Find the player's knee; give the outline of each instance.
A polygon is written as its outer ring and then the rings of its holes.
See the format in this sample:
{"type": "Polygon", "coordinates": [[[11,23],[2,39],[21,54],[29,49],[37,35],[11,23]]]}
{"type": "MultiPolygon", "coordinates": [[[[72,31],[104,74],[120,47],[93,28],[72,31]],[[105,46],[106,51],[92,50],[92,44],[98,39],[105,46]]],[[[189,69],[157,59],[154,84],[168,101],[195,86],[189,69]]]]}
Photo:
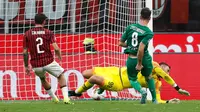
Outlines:
{"type": "Polygon", "coordinates": [[[87,70],[84,70],[82,73],[83,77],[86,78],[87,76],[87,70]]]}
{"type": "Polygon", "coordinates": [[[82,73],[83,77],[88,79],[89,78],[93,75],[92,72],[91,68],[90,70],[84,70],[82,73]]]}
{"type": "Polygon", "coordinates": [[[97,82],[97,78],[99,77],[96,76],[92,76],[91,78],[90,76],[90,81],[93,82],[97,82]]]}
{"type": "Polygon", "coordinates": [[[101,77],[97,76],[93,75],[95,76],[90,77],[89,81],[94,84],[101,84],[102,80],[103,81],[101,77]]]}

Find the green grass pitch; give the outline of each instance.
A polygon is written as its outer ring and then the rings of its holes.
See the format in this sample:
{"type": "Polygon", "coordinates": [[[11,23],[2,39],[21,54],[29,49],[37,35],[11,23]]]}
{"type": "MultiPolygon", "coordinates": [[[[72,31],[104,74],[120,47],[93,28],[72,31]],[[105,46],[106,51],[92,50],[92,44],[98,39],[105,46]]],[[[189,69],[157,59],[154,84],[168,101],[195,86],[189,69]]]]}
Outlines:
{"type": "Polygon", "coordinates": [[[61,102],[57,104],[52,103],[54,102],[48,101],[1,101],[0,104],[0,112],[200,112],[200,101],[183,101],[179,104],[152,104],[149,102],[146,104],[142,104],[144,105],[139,104],[139,101],[125,101],[121,100],[117,101],[96,101],[91,100],[87,101],[74,101],[75,105],[68,105],[64,104],[61,102]]]}

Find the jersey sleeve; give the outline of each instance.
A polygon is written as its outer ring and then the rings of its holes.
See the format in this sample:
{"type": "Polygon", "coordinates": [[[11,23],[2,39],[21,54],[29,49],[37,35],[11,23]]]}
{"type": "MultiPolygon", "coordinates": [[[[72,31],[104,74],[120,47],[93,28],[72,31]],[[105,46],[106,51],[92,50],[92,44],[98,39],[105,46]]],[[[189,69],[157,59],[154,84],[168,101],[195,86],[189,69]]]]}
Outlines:
{"type": "Polygon", "coordinates": [[[128,26],[122,35],[121,39],[120,40],[120,41],[125,42],[127,40],[128,36],[127,32],[128,34],[130,27],[131,26],[128,26]]]}
{"type": "Polygon", "coordinates": [[[23,47],[24,49],[28,48],[28,42],[26,34],[25,34],[23,38],[23,47]]]}
{"type": "Polygon", "coordinates": [[[175,81],[166,73],[159,67],[158,67],[154,68],[154,69],[157,74],[159,74],[159,76],[161,76],[166,82],[172,86],[175,84],[175,81]]]}
{"type": "Polygon", "coordinates": [[[153,38],[153,34],[148,34],[148,36],[147,34],[145,38],[144,36],[144,39],[142,41],[143,44],[148,45],[149,41],[153,38]]]}

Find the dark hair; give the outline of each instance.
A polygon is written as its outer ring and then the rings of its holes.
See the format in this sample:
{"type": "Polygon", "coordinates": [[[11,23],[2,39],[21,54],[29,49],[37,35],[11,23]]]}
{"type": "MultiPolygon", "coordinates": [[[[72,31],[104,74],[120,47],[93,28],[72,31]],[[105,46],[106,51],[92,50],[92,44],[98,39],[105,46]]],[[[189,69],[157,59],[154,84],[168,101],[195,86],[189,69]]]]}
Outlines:
{"type": "Polygon", "coordinates": [[[43,24],[43,22],[48,18],[43,14],[36,14],[35,17],[35,24],[43,24]]]}
{"type": "Polygon", "coordinates": [[[171,70],[171,66],[164,62],[160,62],[159,65],[163,65],[168,66],[171,70]]]}
{"type": "Polygon", "coordinates": [[[142,19],[146,19],[149,20],[151,16],[151,10],[148,8],[146,7],[141,10],[141,15],[142,19]]]}

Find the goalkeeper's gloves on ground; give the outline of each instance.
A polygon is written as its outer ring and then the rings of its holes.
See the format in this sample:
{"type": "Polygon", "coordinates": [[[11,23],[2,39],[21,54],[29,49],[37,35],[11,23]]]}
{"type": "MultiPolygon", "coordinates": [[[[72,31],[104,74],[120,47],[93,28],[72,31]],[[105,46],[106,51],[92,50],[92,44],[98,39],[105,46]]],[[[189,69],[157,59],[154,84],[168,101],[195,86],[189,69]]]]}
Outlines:
{"type": "Polygon", "coordinates": [[[176,98],[172,98],[174,99],[171,99],[167,102],[169,103],[176,104],[180,103],[180,100],[176,98]]]}
{"type": "Polygon", "coordinates": [[[190,93],[188,91],[181,89],[179,89],[178,92],[180,94],[190,96],[190,93]]]}

